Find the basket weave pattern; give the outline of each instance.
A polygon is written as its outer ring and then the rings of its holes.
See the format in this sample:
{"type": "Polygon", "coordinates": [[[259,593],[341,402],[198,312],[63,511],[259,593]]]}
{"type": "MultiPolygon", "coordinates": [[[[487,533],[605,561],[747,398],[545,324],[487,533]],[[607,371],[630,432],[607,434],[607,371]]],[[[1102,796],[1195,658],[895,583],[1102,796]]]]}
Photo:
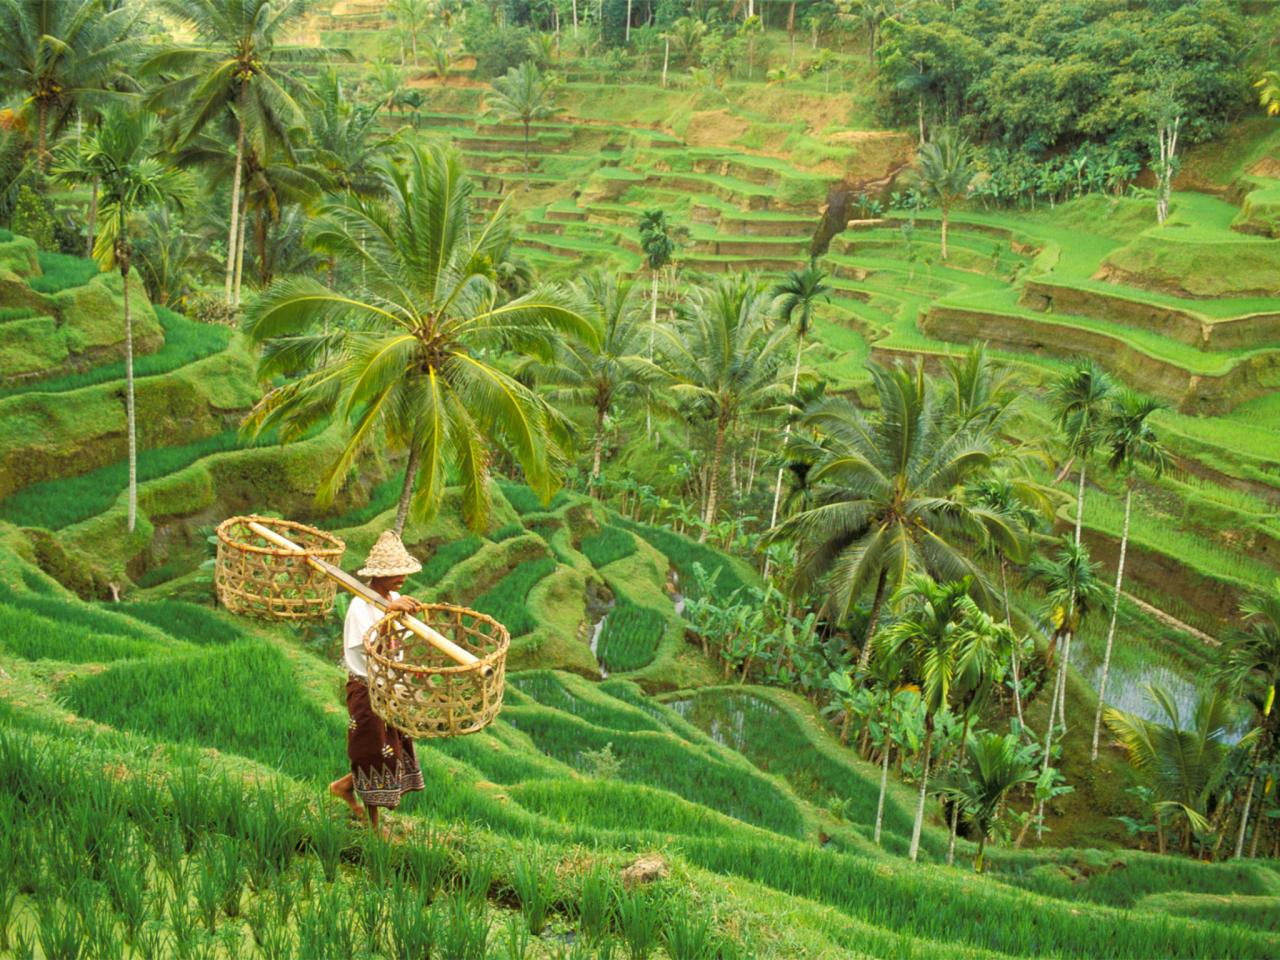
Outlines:
{"type": "Polygon", "coordinates": [[[227,519],[217,527],[216,592],[220,603],[231,612],[267,619],[292,620],[324,618],[333,608],[336,583],[309,565],[306,558],[313,557],[338,565],[345,549],[343,541],[327,533],[297,522],[254,516],[241,516],[227,519]],[[299,554],[270,543],[249,528],[249,522],[256,522],[295,542],[307,552],[299,554]]]}
{"type": "Polygon", "coordinates": [[[443,604],[427,604],[416,617],[479,659],[475,664],[462,667],[402,624],[395,616],[384,617],[364,636],[371,707],[386,723],[416,738],[436,738],[474,733],[489,724],[501,709],[504,684],[505,661],[510,641],[507,628],[490,617],[465,608],[443,604]]]}

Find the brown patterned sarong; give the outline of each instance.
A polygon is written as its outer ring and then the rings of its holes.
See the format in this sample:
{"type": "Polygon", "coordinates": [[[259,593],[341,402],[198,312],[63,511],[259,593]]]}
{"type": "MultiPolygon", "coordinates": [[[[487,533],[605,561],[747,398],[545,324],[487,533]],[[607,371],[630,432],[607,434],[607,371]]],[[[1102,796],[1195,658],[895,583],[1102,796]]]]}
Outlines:
{"type": "Polygon", "coordinates": [[[347,749],[357,796],[366,806],[393,809],[399,805],[402,794],[425,789],[412,738],[387,724],[371,709],[366,679],[350,674],[345,690],[349,715],[347,749]]]}

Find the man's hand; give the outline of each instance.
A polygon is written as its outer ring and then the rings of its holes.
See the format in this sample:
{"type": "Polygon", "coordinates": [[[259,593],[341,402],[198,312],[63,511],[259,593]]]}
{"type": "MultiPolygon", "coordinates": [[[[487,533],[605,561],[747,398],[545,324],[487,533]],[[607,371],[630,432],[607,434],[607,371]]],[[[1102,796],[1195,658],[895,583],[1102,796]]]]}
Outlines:
{"type": "Polygon", "coordinates": [[[421,608],[422,604],[412,597],[402,596],[387,604],[386,610],[387,614],[396,613],[416,614],[421,608]]]}

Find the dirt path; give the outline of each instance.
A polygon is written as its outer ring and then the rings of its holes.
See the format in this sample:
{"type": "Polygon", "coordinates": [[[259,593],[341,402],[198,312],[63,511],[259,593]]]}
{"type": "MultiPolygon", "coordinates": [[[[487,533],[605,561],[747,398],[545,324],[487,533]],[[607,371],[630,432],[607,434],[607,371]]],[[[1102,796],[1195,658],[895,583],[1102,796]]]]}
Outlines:
{"type": "Polygon", "coordinates": [[[1220,641],[1204,632],[1180,620],[1152,605],[1122,590],[1121,595],[1143,611],[1166,625],[1195,637],[1205,643],[1215,647],[1220,645],[1220,641]]]}

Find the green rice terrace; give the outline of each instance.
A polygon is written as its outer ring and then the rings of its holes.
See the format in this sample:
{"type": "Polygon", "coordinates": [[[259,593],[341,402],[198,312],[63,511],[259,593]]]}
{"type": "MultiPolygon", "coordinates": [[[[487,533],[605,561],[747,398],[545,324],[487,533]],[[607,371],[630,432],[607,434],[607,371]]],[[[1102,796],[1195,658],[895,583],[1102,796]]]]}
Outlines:
{"type": "Polygon", "coordinates": [[[1267,0],[895,0],[61,0],[0,0],[0,957],[63,960],[293,958],[725,960],[823,958],[1280,957],[1280,66],[1280,4],[1267,0]],[[418,663],[377,611],[389,604],[401,623],[502,625],[510,645],[418,663]],[[230,543],[224,520],[255,516],[270,530],[337,537],[360,600],[274,542],[230,543]],[[485,683],[502,691],[498,715],[461,734],[485,683]],[[443,733],[409,737],[379,695],[443,733]]]}

